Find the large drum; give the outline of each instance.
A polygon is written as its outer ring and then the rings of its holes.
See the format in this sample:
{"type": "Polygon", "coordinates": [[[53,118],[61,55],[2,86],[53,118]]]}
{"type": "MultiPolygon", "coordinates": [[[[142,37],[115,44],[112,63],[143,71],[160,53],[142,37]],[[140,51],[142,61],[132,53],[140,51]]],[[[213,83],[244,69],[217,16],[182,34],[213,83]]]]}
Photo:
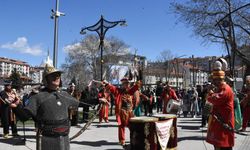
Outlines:
{"type": "MultiPolygon", "coordinates": [[[[170,129],[170,135],[169,140],[167,144],[167,149],[165,150],[176,150],[177,148],[177,141],[178,143],[177,139],[178,141],[177,136],[177,119],[176,115],[172,114],[160,114],[152,116],[155,117],[159,119],[158,123],[159,122],[169,121],[167,120],[172,119],[173,119],[173,123],[171,128],[170,129]]],[[[161,150],[160,144],[158,140],[158,150],[161,150]]]]}
{"type": "Polygon", "coordinates": [[[168,114],[177,114],[177,113],[179,109],[181,104],[180,103],[180,102],[173,99],[170,99],[167,105],[167,109],[166,107],[167,110],[166,110],[168,114]]]}
{"type": "Polygon", "coordinates": [[[155,124],[158,120],[158,118],[152,117],[134,117],[130,119],[130,125],[129,123],[130,131],[130,136],[131,150],[157,150],[157,138],[155,124]]]}

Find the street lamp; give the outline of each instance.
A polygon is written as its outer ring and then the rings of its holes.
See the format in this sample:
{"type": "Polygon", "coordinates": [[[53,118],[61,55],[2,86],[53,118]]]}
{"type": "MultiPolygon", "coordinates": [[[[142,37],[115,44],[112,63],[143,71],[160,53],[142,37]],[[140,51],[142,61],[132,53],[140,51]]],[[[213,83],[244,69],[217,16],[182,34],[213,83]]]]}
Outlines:
{"type": "Polygon", "coordinates": [[[179,82],[179,64],[178,59],[186,56],[187,55],[180,55],[182,56],[175,57],[176,62],[177,66],[176,65],[177,69],[176,70],[177,74],[176,79],[176,83],[177,85],[176,86],[178,90],[179,82]]]}
{"type": "Polygon", "coordinates": [[[101,53],[101,82],[103,79],[103,62],[104,64],[103,57],[104,40],[106,32],[111,28],[112,28],[119,24],[119,25],[123,26],[127,26],[126,22],[125,20],[110,22],[112,21],[107,21],[101,14],[101,17],[99,21],[95,24],[91,26],[82,28],[80,32],[80,34],[86,34],[86,30],[90,31],[94,31],[97,32],[100,39],[100,43],[99,46],[101,53]]]}
{"type": "Polygon", "coordinates": [[[56,8],[55,12],[52,8],[51,13],[52,11],[51,18],[52,19],[54,19],[54,40],[53,55],[53,65],[56,69],[57,67],[57,63],[58,47],[58,20],[60,16],[65,16],[65,14],[61,12],[59,12],[59,0],[56,0],[56,8]]]}

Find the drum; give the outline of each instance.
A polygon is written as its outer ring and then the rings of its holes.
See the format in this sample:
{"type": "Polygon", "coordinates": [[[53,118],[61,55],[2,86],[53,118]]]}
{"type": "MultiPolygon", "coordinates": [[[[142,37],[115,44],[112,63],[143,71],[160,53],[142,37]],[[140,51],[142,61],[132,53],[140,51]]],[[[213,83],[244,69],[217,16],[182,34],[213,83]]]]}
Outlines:
{"type": "Polygon", "coordinates": [[[177,113],[179,109],[181,104],[179,104],[181,103],[173,99],[170,99],[167,105],[167,109],[166,107],[167,111],[167,113],[172,114],[177,114],[177,113]]]}
{"type": "MultiPolygon", "coordinates": [[[[165,150],[177,150],[177,139],[178,141],[177,136],[177,116],[173,114],[160,114],[152,116],[155,117],[159,119],[159,122],[163,122],[169,120],[169,119],[173,119],[173,124],[170,130],[170,135],[169,140],[167,144],[167,149],[165,150]]],[[[161,148],[158,140],[158,150],[161,150],[161,148]]]]}
{"type": "Polygon", "coordinates": [[[158,118],[152,117],[134,117],[130,119],[130,125],[129,123],[130,131],[130,136],[131,150],[157,150],[157,138],[155,124],[158,120],[158,118]]]}

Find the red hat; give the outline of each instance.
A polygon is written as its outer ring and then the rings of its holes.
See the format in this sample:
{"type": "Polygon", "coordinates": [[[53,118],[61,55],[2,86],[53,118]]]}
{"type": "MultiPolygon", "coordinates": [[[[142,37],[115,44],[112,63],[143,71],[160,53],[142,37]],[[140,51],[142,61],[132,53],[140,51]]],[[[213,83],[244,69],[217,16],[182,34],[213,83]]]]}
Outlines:
{"type": "Polygon", "coordinates": [[[122,83],[129,83],[129,82],[128,78],[125,78],[125,77],[120,80],[122,83]]]}

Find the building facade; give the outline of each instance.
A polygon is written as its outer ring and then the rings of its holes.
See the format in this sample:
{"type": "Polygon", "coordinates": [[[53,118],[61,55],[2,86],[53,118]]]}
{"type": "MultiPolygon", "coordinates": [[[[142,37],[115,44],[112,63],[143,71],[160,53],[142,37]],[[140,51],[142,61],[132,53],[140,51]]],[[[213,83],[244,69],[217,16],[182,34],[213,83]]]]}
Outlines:
{"type": "Polygon", "coordinates": [[[3,57],[0,57],[0,78],[4,79],[9,77],[12,73],[14,70],[15,68],[16,70],[16,71],[20,73],[21,76],[30,77],[30,67],[26,62],[14,59],[7,58],[3,57]]]}

